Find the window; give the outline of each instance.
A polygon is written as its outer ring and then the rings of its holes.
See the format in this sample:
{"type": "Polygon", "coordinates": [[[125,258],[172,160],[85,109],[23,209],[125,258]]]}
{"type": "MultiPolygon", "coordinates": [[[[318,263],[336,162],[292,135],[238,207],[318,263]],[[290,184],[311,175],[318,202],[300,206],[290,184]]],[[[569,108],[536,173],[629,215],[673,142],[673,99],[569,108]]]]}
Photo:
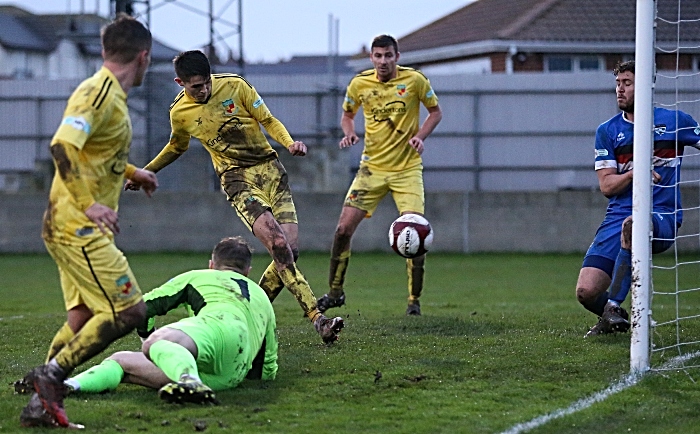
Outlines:
{"type": "Polygon", "coordinates": [[[600,71],[603,67],[604,63],[601,57],[596,56],[556,55],[558,56],[545,56],[545,70],[548,72],[572,72],[595,71],[600,71]]]}
{"type": "Polygon", "coordinates": [[[584,71],[595,71],[600,70],[600,60],[598,57],[590,56],[578,58],[579,62],[579,70],[584,71]]]}
{"type": "Polygon", "coordinates": [[[569,57],[549,57],[546,62],[548,72],[571,72],[573,69],[573,58],[569,57]]]}

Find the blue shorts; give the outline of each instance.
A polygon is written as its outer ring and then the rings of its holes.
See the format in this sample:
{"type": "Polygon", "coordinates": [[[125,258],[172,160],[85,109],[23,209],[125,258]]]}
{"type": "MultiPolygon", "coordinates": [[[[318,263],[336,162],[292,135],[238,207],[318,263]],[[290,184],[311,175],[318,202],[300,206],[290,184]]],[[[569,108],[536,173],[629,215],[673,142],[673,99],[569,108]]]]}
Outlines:
{"type": "MultiPolygon", "coordinates": [[[[592,267],[600,269],[612,277],[615,262],[621,247],[621,236],[622,224],[627,216],[623,215],[607,215],[596,232],[595,237],[584,258],[582,267],[592,267]]],[[[674,244],[677,226],[672,214],[664,214],[652,213],[653,237],[651,248],[653,254],[664,252],[674,244]]]]}

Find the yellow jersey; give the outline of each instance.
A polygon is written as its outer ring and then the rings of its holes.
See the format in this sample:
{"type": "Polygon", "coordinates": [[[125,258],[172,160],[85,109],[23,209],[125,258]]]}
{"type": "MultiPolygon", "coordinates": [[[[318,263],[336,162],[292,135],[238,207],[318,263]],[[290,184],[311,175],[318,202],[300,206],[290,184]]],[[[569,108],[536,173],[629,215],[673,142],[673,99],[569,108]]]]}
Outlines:
{"type": "Polygon", "coordinates": [[[361,161],[366,165],[387,171],[399,171],[422,165],[421,156],[407,143],[419,130],[420,103],[429,108],[437,106],[439,101],[427,78],[420,72],[412,68],[397,66],[397,76],[385,83],[378,80],[374,69],[364,71],[354,77],[348,85],[343,105],[343,111],[355,113],[362,107],[364,113],[365,127],[364,148],[361,161]]]}
{"type": "MultiPolygon", "coordinates": [[[[73,181],[75,172],[84,180],[94,201],[116,210],[123,185],[132,136],[132,127],[127,105],[127,96],[116,78],[109,69],[103,67],[91,77],[83,81],[74,91],[69,99],[61,122],[50,145],[74,146],[78,151],[78,160],[74,161],[54,155],[56,169],[49,195],[49,204],[44,216],[42,236],[47,241],[83,246],[104,235],[99,229],[84,213],[85,204],[81,204],[68,190],[65,183],[73,181]],[[66,181],[60,176],[59,172],[68,173],[66,181]],[[77,165],[77,170],[70,165],[77,165]]],[[[114,238],[108,229],[109,237],[114,238]]]]}
{"type": "MultiPolygon", "coordinates": [[[[171,133],[170,140],[165,149],[181,154],[188,149],[191,136],[198,139],[210,154],[215,171],[219,175],[232,168],[253,166],[262,162],[277,158],[277,154],[268,141],[261,128],[261,124],[265,127],[271,137],[284,146],[289,147],[293,141],[285,128],[271,113],[253,86],[242,77],[236,74],[223,73],[211,75],[212,87],[211,94],[207,101],[198,103],[183,90],[176,97],[170,108],[171,133]]],[[[159,164],[152,162],[145,168],[156,171],[161,168],[159,164]]]]}

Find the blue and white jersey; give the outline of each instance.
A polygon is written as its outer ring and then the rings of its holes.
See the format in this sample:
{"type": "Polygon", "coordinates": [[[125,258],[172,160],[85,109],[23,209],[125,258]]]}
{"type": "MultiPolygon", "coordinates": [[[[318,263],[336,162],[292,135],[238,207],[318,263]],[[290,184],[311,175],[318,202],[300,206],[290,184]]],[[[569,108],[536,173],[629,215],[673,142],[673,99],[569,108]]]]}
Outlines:
{"type": "MultiPolygon", "coordinates": [[[[681,224],[682,220],[680,193],[677,183],[680,179],[680,168],[685,145],[700,149],[700,126],[691,116],[681,111],[676,111],[660,108],[654,108],[654,133],[653,170],[661,176],[661,181],[653,186],[653,211],[662,215],[667,214],[672,218],[677,209],[677,223],[681,224]]],[[[621,174],[633,169],[633,136],[634,124],[626,119],[620,113],[599,126],[596,132],[595,151],[595,170],[614,168],[621,174]]],[[[632,184],[626,190],[619,194],[610,198],[607,213],[632,215],[632,184]]]]}

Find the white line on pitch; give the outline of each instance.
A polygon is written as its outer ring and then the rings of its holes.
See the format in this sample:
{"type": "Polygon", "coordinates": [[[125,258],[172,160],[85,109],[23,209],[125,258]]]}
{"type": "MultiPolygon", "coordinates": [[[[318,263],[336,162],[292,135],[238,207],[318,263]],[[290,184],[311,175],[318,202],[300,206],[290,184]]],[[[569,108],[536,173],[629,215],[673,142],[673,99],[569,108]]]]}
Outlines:
{"type": "MultiPolygon", "coordinates": [[[[612,395],[628,388],[634,385],[642,378],[643,374],[636,373],[632,373],[604,390],[596,393],[586,398],[577,401],[567,408],[557,410],[542,416],[539,416],[525,423],[518,424],[503,432],[502,434],[516,434],[523,433],[546,424],[550,421],[576,412],[585,409],[598,402],[602,401],[612,395]]],[[[677,367],[684,362],[693,358],[700,356],[700,352],[696,352],[674,358],[663,365],[660,369],[671,369],[677,367]]]]}
{"type": "Polygon", "coordinates": [[[18,315],[16,316],[4,317],[0,317],[0,321],[9,320],[18,319],[22,319],[26,316],[22,315],[18,315]]]}

